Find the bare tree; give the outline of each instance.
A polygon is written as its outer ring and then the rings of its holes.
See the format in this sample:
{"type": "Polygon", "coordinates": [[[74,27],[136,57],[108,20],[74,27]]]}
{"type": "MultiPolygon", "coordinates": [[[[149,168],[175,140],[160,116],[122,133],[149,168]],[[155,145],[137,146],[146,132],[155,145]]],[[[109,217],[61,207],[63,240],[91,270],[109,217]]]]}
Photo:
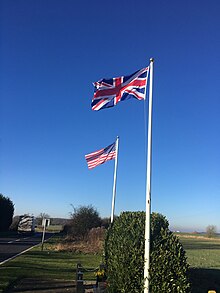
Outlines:
{"type": "Polygon", "coordinates": [[[89,206],[80,206],[76,208],[72,206],[73,207],[73,211],[71,214],[71,219],[68,226],[69,226],[69,234],[76,238],[81,239],[81,240],[85,238],[90,230],[93,228],[98,227],[101,225],[101,220],[98,211],[91,205],[87,205],[89,206]]]}
{"type": "Polygon", "coordinates": [[[47,219],[51,217],[46,213],[43,212],[41,213],[37,216],[37,223],[38,225],[42,225],[42,221],[43,219],[47,219]]]}
{"type": "Polygon", "coordinates": [[[212,225],[209,225],[208,227],[207,225],[206,232],[207,237],[212,238],[216,236],[216,232],[217,232],[216,226],[212,225]]]}

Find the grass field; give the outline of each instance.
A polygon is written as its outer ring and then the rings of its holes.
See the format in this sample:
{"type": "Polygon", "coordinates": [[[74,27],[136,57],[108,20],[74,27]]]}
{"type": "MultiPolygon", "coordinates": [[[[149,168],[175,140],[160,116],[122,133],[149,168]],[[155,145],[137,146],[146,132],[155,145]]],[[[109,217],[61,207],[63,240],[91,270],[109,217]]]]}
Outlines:
{"type": "MultiPolygon", "coordinates": [[[[46,230],[47,232],[51,232],[58,233],[62,230],[63,226],[61,225],[51,225],[47,227],[46,230]]],[[[43,227],[40,225],[38,226],[37,226],[35,230],[37,231],[35,232],[41,232],[43,231],[43,227]]]]}
{"type": "MultiPolygon", "coordinates": [[[[41,250],[41,246],[36,247],[24,254],[9,262],[4,265],[0,266],[0,292],[4,292],[3,290],[11,284],[15,284],[20,280],[25,277],[38,278],[61,279],[68,280],[75,280],[75,272],[77,263],[80,262],[85,269],[90,270],[96,268],[100,263],[102,259],[100,255],[92,255],[76,254],[68,252],[59,252],[54,250],[53,247],[58,241],[57,237],[53,237],[49,242],[50,243],[45,243],[43,253],[41,250]]],[[[84,272],[84,279],[91,280],[95,280],[95,276],[93,272],[84,272]]]]}
{"type": "Polygon", "coordinates": [[[190,278],[192,285],[192,293],[206,293],[210,290],[215,290],[216,292],[220,292],[220,238],[209,239],[203,236],[183,235],[178,235],[178,236],[186,252],[187,257],[190,268],[190,278]]]}
{"type": "MultiPolygon", "coordinates": [[[[56,279],[75,280],[75,273],[76,265],[79,261],[86,270],[95,269],[103,259],[100,255],[84,254],[77,254],[70,252],[59,252],[54,249],[59,238],[55,236],[49,240],[49,242],[45,244],[43,253],[41,250],[41,246],[35,248],[21,256],[9,262],[4,265],[0,266],[0,293],[10,284],[14,284],[21,279],[30,277],[56,279]]],[[[208,239],[202,236],[184,235],[179,234],[178,236],[185,250],[190,268],[190,278],[192,285],[192,293],[206,293],[210,290],[214,290],[218,293],[220,292],[220,238],[208,239]]],[[[89,280],[95,279],[94,272],[84,272],[84,279],[89,280]]]]}

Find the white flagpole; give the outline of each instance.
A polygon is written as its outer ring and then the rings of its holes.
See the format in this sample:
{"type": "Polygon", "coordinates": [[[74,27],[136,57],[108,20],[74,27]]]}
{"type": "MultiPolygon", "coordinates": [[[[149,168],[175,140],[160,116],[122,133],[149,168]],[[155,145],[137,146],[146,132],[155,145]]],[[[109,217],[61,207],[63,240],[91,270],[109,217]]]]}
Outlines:
{"type": "Polygon", "coordinates": [[[149,293],[149,278],[150,256],[150,227],[151,205],[151,164],[152,158],[151,160],[152,146],[152,100],[153,78],[153,66],[154,60],[152,57],[150,60],[150,74],[149,95],[149,106],[148,127],[148,143],[147,156],[147,160],[146,191],[146,208],[145,229],[145,252],[144,257],[145,261],[144,268],[144,276],[145,284],[144,293],[149,293]]]}
{"type": "Polygon", "coordinates": [[[118,152],[119,142],[119,138],[117,135],[116,142],[116,156],[115,160],[114,175],[113,189],[112,202],[111,219],[111,223],[113,223],[114,215],[115,198],[116,196],[116,189],[117,173],[118,157],[118,152]]]}

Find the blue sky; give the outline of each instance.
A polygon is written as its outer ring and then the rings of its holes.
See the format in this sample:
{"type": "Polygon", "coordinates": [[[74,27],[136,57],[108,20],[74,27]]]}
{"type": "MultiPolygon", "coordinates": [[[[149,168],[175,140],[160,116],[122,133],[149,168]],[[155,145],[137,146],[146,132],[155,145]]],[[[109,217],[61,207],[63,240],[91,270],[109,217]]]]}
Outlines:
{"type": "Polygon", "coordinates": [[[75,206],[93,204],[103,217],[110,216],[113,178],[114,160],[89,171],[83,156],[88,153],[109,145],[120,135],[118,175],[116,205],[116,214],[129,210],[145,210],[145,155],[144,116],[143,103],[135,100],[124,101],[113,108],[96,112],[91,110],[90,104],[93,93],[93,82],[99,79],[131,74],[135,71],[148,65],[151,57],[155,58],[154,73],[153,114],[152,206],[152,210],[164,214],[174,229],[204,230],[210,224],[215,224],[220,232],[220,153],[220,86],[219,79],[220,57],[220,20],[219,15],[220,3],[216,0],[208,1],[145,1],[79,1],[43,0],[35,1],[1,1],[0,14],[1,23],[0,74],[0,192],[14,201],[16,214],[29,213],[37,214],[44,212],[54,217],[68,217],[71,210],[71,203],[75,206]]]}

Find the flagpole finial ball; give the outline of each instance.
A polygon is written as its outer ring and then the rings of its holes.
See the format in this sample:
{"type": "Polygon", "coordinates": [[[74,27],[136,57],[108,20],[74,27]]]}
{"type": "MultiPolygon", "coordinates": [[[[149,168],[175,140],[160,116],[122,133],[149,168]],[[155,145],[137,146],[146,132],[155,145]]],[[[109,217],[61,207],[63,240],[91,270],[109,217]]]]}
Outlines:
{"type": "Polygon", "coordinates": [[[154,62],[154,58],[150,58],[150,62],[154,62]]]}

